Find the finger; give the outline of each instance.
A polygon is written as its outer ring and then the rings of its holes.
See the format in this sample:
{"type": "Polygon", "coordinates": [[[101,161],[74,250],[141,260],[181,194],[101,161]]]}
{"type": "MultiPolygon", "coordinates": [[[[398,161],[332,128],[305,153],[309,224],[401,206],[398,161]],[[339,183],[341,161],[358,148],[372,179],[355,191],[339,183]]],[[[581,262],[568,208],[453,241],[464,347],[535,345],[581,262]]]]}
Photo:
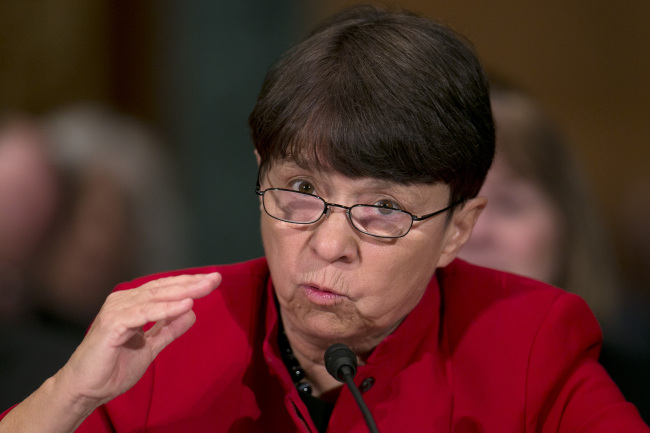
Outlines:
{"type": "Polygon", "coordinates": [[[113,330],[110,335],[109,340],[111,345],[116,346],[122,345],[127,341],[143,326],[148,323],[158,322],[173,319],[181,316],[190,311],[193,305],[193,301],[190,297],[179,301],[148,303],[134,306],[128,309],[117,310],[112,314],[106,313],[97,319],[112,327],[113,330]]]}
{"type": "Polygon", "coordinates": [[[187,275],[165,278],[153,281],[134,289],[115,292],[108,297],[100,312],[98,319],[107,317],[111,320],[102,320],[108,323],[119,320],[120,312],[125,311],[133,318],[137,319],[136,323],[130,320],[129,326],[140,326],[150,321],[154,321],[175,315],[180,315],[187,306],[187,300],[200,298],[208,294],[218,286],[221,281],[221,275],[217,273],[205,275],[187,275]],[[147,304],[162,304],[154,307],[147,304]]]}
{"type": "Polygon", "coordinates": [[[159,280],[150,286],[137,291],[136,295],[128,300],[132,303],[127,307],[120,304],[120,309],[126,317],[123,323],[128,327],[137,327],[145,324],[179,316],[190,310],[193,304],[193,300],[205,296],[213,291],[221,282],[221,275],[216,273],[200,276],[185,276],[180,279],[168,279],[164,281],[159,280]]]}
{"type": "Polygon", "coordinates": [[[109,345],[118,346],[129,340],[137,330],[146,324],[181,316],[191,310],[193,303],[193,299],[207,295],[221,283],[221,275],[217,273],[212,274],[186,275],[165,278],[149,282],[135,289],[115,292],[110,295],[91,327],[91,331],[107,334],[109,345]]]}
{"type": "Polygon", "coordinates": [[[172,301],[187,298],[197,299],[207,295],[219,285],[222,278],[219,273],[214,273],[210,274],[190,275],[183,275],[175,277],[169,277],[156,280],[147,283],[133,290],[131,294],[138,297],[154,301],[172,301]]]}
{"type": "Polygon", "coordinates": [[[154,357],[159,353],[173,341],[182,335],[195,323],[196,319],[194,312],[190,310],[186,313],[178,317],[157,322],[154,326],[145,333],[145,337],[150,345],[151,351],[154,357]]]}

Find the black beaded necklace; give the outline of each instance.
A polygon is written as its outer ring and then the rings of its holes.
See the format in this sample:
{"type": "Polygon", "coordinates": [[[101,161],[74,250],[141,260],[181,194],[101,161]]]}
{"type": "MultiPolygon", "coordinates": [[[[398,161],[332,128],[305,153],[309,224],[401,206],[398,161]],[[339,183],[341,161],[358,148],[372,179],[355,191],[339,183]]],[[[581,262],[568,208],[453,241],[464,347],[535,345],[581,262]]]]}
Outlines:
{"type": "Polygon", "coordinates": [[[334,403],[326,402],[312,395],[313,388],[305,379],[305,372],[298,360],[294,355],[285,332],[280,314],[280,310],[277,298],[274,298],[278,317],[278,335],[277,340],[281,357],[303,402],[304,402],[313,421],[320,433],[325,433],[334,407],[334,403]]]}
{"type": "MultiPolygon", "coordinates": [[[[305,381],[305,372],[298,360],[294,355],[283,327],[281,317],[278,317],[278,345],[282,359],[291,377],[294,384],[299,392],[311,395],[312,393],[312,385],[305,381]]],[[[277,305],[277,299],[276,301],[276,307],[277,305]]]]}

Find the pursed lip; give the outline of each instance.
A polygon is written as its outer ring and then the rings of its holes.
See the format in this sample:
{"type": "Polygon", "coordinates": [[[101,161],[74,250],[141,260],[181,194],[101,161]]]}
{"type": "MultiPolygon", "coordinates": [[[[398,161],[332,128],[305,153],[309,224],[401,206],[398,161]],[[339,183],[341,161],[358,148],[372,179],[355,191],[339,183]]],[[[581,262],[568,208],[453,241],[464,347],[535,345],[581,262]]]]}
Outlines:
{"type": "Polygon", "coordinates": [[[339,296],[344,296],[344,295],[334,290],[324,286],[314,283],[303,283],[302,286],[305,287],[313,289],[321,292],[328,293],[339,296]]]}
{"type": "Polygon", "coordinates": [[[305,283],[300,285],[301,286],[306,296],[313,302],[320,304],[328,304],[340,300],[346,296],[336,291],[326,287],[311,283],[305,283]]]}

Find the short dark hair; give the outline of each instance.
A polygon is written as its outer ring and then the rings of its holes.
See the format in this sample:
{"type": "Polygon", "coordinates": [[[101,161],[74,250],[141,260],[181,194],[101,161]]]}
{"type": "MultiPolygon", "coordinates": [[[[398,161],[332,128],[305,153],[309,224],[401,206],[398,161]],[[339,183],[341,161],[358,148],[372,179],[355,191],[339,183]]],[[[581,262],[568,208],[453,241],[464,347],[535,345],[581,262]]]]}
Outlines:
{"type": "Polygon", "coordinates": [[[372,6],[356,6],[335,15],[306,39],[287,52],[268,72],[256,104],[249,117],[252,139],[261,158],[262,170],[268,163],[289,159],[304,167],[319,170],[332,170],[353,178],[368,177],[387,179],[403,184],[443,182],[451,187],[451,202],[474,197],[480,189],[494,154],[494,128],[490,106],[488,81],[475,53],[467,41],[448,27],[406,11],[390,11],[372,6]]]}

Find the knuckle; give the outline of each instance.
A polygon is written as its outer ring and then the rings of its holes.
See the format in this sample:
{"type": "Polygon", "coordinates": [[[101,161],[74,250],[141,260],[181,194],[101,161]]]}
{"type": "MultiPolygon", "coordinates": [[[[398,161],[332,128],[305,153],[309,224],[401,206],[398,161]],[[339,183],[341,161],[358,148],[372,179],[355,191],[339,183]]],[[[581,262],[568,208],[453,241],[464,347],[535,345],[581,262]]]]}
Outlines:
{"type": "Polygon", "coordinates": [[[106,317],[110,317],[114,315],[116,310],[120,304],[122,299],[123,295],[119,293],[111,293],[107,298],[104,304],[100,310],[96,320],[101,320],[106,317]]]}
{"type": "Polygon", "coordinates": [[[121,298],[122,294],[119,292],[111,292],[107,297],[105,303],[105,305],[111,305],[121,298]]]}
{"type": "Polygon", "coordinates": [[[148,317],[148,316],[152,309],[152,305],[148,303],[144,303],[137,306],[135,313],[137,315],[140,317],[144,318],[148,317]]]}
{"type": "Polygon", "coordinates": [[[170,284],[167,278],[164,278],[151,281],[145,284],[138,289],[138,292],[144,295],[145,299],[150,300],[154,300],[160,296],[164,288],[170,284]]]}
{"type": "Polygon", "coordinates": [[[99,328],[103,329],[112,326],[116,321],[117,317],[116,313],[114,309],[103,309],[100,313],[95,319],[95,323],[99,328]]]}
{"type": "Polygon", "coordinates": [[[151,299],[155,299],[161,294],[162,290],[162,285],[156,279],[156,284],[151,285],[148,289],[146,293],[148,298],[151,299]]]}

